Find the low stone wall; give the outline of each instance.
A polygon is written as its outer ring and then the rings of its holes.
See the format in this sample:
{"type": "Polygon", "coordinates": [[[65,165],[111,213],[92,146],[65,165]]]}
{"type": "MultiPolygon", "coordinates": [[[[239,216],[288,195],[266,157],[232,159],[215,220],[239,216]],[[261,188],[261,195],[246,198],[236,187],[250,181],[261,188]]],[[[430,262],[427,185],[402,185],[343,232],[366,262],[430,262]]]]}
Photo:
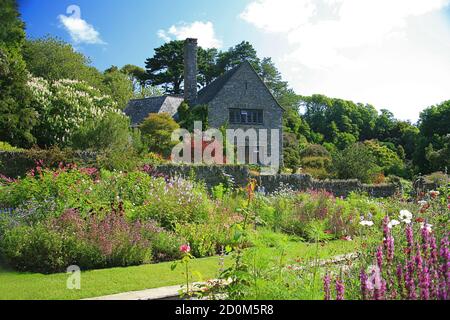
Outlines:
{"type": "MultiPolygon", "coordinates": [[[[373,197],[387,197],[392,196],[401,190],[394,184],[372,185],[363,184],[358,180],[315,180],[310,175],[300,174],[286,175],[278,174],[280,175],[253,176],[257,180],[258,186],[263,187],[266,193],[270,194],[278,190],[289,189],[295,191],[320,190],[325,190],[332,193],[336,196],[341,196],[346,197],[352,192],[364,192],[373,197]]],[[[194,175],[197,180],[204,181],[206,185],[209,189],[221,183],[226,183],[227,175],[233,177],[235,187],[245,187],[252,176],[247,167],[245,166],[196,166],[164,165],[155,167],[155,172],[166,175],[170,177],[189,177],[194,175]]]]}
{"type": "Polygon", "coordinates": [[[310,175],[298,174],[286,175],[278,174],[280,175],[262,176],[257,177],[258,185],[264,187],[265,191],[270,194],[276,191],[282,190],[287,188],[296,191],[305,191],[309,189],[313,189],[313,185],[314,181],[310,175]]]}
{"type": "Polygon", "coordinates": [[[235,166],[231,165],[219,166],[211,166],[201,165],[197,166],[185,165],[167,165],[160,165],[155,167],[154,172],[171,177],[190,177],[194,175],[196,180],[200,181],[204,181],[208,188],[211,188],[222,183],[224,184],[231,180],[235,187],[245,187],[247,184],[251,176],[249,170],[246,166],[235,166]]]}

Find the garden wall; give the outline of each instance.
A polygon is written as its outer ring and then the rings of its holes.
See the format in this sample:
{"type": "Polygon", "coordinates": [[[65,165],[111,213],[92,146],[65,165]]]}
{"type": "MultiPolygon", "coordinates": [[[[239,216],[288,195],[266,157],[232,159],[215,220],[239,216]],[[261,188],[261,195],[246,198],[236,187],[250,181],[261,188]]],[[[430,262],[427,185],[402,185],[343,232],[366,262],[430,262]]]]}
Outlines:
{"type": "MultiPolygon", "coordinates": [[[[337,196],[347,196],[352,192],[365,192],[374,197],[388,197],[394,195],[401,190],[395,184],[369,185],[363,184],[357,180],[315,180],[309,175],[304,174],[280,175],[256,176],[253,177],[257,180],[258,186],[263,187],[266,192],[270,194],[276,191],[288,188],[295,191],[318,190],[325,190],[330,192],[337,196]]],[[[187,177],[194,175],[197,180],[204,181],[209,189],[210,188],[226,181],[228,176],[232,176],[236,187],[245,187],[252,175],[246,166],[194,166],[164,165],[155,167],[155,172],[172,177],[180,176],[187,177]]]]}
{"type": "Polygon", "coordinates": [[[172,177],[186,177],[195,176],[195,180],[204,181],[208,188],[211,188],[221,183],[226,184],[231,178],[236,187],[244,187],[246,186],[251,175],[249,169],[245,166],[235,166],[231,165],[217,166],[213,165],[209,166],[203,165],[196,166],[186,165],[167,165],[160,165],[155,167],[154,172],[172,177]]]}
{"type": "MultiPolygon", "coordinates": [[[[259,186],[263,187],[267,193],[272,193],[277,190],[288,188],[295,191],[318,190],[326,190],[337,196],[347,196],[352,192],[365,192],[374,197],[388,197],[393,195],[400,190],[396,185],[392,184],[380,185],[367,185],[363,184],[357,180],[315,180],[309,175],[300,174],[286,175],[252,176],[247,166],[226,165],[224,166],[211,166],[201,165],[197,166],[185,165],[169,165],[155,166],[154,172],[172,177],[187,177],[194,176],[198,180],[204,181],[209,189],[221,183],[226,184],[231,180],[236,187],[245,187],[251,177],[256,179],[259,186]]],[[[12,152],[0,151],[0,174],[14,178],[23,176],[31,169],[35,167],[35,161],[43,160],[46,166],[56,166],[59,162],[72,163],[76,163],[86,166],[90,166],[95,165],[96,159],[96,154],[89,152],[65,152],[57,150],[46,151],[38,150],[36,151],[30,150],[22,152],[12,152]]]]}

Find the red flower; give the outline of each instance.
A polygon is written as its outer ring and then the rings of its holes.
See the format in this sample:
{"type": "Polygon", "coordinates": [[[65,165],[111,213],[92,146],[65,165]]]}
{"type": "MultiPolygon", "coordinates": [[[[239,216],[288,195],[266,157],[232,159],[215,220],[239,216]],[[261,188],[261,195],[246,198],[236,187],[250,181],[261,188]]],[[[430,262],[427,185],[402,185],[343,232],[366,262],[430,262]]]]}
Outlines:
{"type": "Polygon", "coordinates": [[[415,221],[419,223],[423,223],[425,220],[422,218],[417,218],[415,221]]]}
{"type": "Polygon", "coordinates": [[[180,252],[185,253],[189,253],[191,250],[190,246],[188,244],[184,244],[180,246],[180,252]]]}

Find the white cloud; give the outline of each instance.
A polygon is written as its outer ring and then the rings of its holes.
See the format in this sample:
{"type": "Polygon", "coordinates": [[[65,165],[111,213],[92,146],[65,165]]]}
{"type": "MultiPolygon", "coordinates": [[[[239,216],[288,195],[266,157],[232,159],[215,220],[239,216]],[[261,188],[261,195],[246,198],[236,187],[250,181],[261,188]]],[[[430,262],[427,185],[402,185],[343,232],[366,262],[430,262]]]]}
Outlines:
{"type": "Polygon", "coordinates": [[[322,93],[327,95],[371,103],[380,108],[388,108],[401,118],[417,119],[420,110],[427,106],[450,98],[450,46],[448,40],[450,36],[449,21],[446,21],[440,10],[449,4],[450,0],[276,0],[255,0],[246,7],[239,17],[265,32],[279,34],[281,40],[280,45],[285,45],[287,49],[285,54],[275,58],[285,76],[299,93],[305,94],[322,93]]]}
{"type": "Polygon", "coordinates": [[[204,48],[222,48],[222,40],[217,39],[212,22],[206,22],[196,21],[190,24],[182,23],[176,25],[172,25],[167,31],[163,30],[159,30],[157,34],[160,38],[167,42],[173,39],[179,40],[183,40],[187,38],[197,38],[200,46],[204,48]]]}
{"type": "Polygon", "coordinates": [[[106,44],[101,38],[99,32],[90,24],[81,18],[80,7],[72,5],[67,8],[67,12],[71,16],[59,15],[58,18],[62,25],[69,33],[71,37],[75,44],[80,44],[84,43],[89,44],[106,44]]]}

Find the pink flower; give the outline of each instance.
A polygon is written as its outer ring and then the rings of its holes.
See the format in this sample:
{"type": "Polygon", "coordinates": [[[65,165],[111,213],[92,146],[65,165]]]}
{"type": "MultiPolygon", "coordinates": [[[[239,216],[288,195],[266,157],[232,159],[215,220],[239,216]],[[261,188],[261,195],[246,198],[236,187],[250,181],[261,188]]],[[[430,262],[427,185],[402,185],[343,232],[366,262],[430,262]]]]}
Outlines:
{"type": "Polygon", "coordinates": [[[190,246],[188,244],[184,244],[180,246],[180,252],[185,253],[189,253],[191,250],[190,246]]]}

